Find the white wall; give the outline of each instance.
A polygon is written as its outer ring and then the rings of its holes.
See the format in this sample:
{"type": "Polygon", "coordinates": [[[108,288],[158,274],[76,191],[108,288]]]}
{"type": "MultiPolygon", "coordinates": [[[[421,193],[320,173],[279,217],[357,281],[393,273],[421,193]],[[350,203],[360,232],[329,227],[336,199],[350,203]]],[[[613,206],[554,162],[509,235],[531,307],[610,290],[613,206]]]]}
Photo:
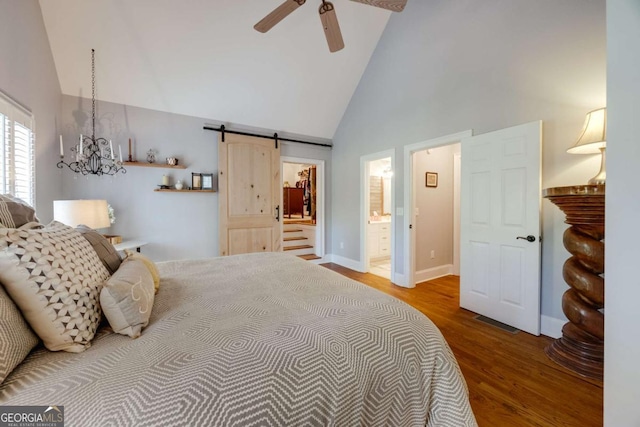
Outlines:
{"type": "MultiPolygon", "coordinates": [[[[606,47],[605,42],[605,0],[494,0],[479,2],[475,0],[409,1],[403,13],[393,14],[352,99],[334,138],[332,186],[333,190],[332,231],[333,241],[345,241],[344,249],[334,246],[333,254],[359,261],[358,197],[358,161],[363,155],[395,147],[398,159],[403,157],[403,146],[470,129],[482,133],[540,119],[544,120],[543,188],[584,183],[598,170],[598,156],[579,156],[565,153],[578,136],[586,113],[605,104],[606,47]]],[[[563,214],[546,199],[543,204],[542,314],[562,319],[561,296],[567,287],[562,278],[562,264],[568,255],[561,242],[565,227],[563,214]]],[[[396,244],[395,271],[403,274],[403,248],[405,236],[401,217],[396,222],[396,244]]],[[[403,164],[398,161],[394,173],[396,206],[403,206],[403,164]]]]}
{"type": "Polygon", "coordinates": [[[61,195],[61,181],[56,164],[59,160],[56,137],[59,120],[57,114],[60,108],[61,91],[39,5],[38,0],[0,0],[0,59],[0,89],[32,111],[35,118],[36,150],[36,208],[41,221],[48,222],[52,219],[53,201],[61,195]]]}
{"type": "Polygon", "coordinates": [[[416,248],[415,270],[419,271],[446,265],[453,264],[453,155],[455,150],[459,151],[458,144],[421,151],[414,154],[414,180],[415,202],[419,213],[416,218],[415,224],[416,240],[415,244],[416,248]],[[438,173],[438,187],[425,187],[425,172],[433,172],[438,173]],[[435,253],[435,258],[431,258],[432,249],[435,253]]]}
{"type": "Polygon", "coordinates": [[[304,165],[297,163],[286,163],[286,161],[283,165],[283,182],[288,182],[291,187],[295,187],[296,182],[298,182],[300,178],[297,174],[304,169],[304,165]]]}
{"type": "MultiPolygon", "coordinates": [[[[218,256],[218,193],[164,193],[152,191],[161,183],[163,174],[169,175],[173,184],[179,179],[190,186],[192,172],[213,173],[216,185],[218,168],[218,133],[202,129],[211,120],[97,101],[96,136],[112,139],[116,153],[119,144],[126,158],[128,138],[133,138],[134,158],[139,161],[146,161],[146,152],[153,147],[157,152],[157,162],[164,162],[166,157],[176,157],[187,169],[170,169],[135,167],[129,166],[126,173],[111,177],[78,177],[68,169],[62,170],[64,197],[69,199],[88,198],[105,198],[115,210],[116,222],[109,230],[109,234],[120,234],[125,239],[140,239],[150,243],[142,251],[156,261],[175,259],[200,258],[218,256]]],[[[68,149],[77,141],[80,133],[90,134],[91,100],[64,95],[61,116],[63,138],[68,149]]],[[[325,160],[329,160],[330,150],[282,144],[281,155],[325,160]]]]}
{"type": "Polygon", "coordinates": [[[638,185],[640,181],[640,73],[640,2],[636,0],[608,0],[607,5],[608,93],[608,118],[606,222],[605,356],[604,403],[605,427],[640,426],[640,369],[638,363],[640,359],[640,309],[640,285],[637,265],[640,259],[640,193],[638,185]]]}

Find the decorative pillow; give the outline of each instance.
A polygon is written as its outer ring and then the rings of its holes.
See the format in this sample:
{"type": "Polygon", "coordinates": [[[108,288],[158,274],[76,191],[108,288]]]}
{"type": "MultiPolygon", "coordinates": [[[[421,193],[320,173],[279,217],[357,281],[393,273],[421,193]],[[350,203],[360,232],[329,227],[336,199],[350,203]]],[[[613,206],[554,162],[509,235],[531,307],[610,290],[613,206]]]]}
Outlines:
{"type": "Polygon", "coordinates": [[[160,275],[157,267],[154,262],[145,256],[137,252],[131,251],[129,250],[125,250],[125,254],[127,255],[126,259],[136,259],[141,261],[145,264],[152,276],[155,290],[156,294],[159,289],[160,279],[160,275]]]}
{"type": "Polygon", "coordinates": [[[126,259],[115,273],[104,285],[100,294],[101,307],[108,321],[114,332],[136,338],[140,336],[142,328],[148,324],[154,300],[154,284],[152,276],[145,264],[141,260],[131,259],[126,259]]]}
{"type": "Polygon", "coordinates": [[[99,304],[99,295],[102,284],[110,275],[87,240],[73,228],[54,221],[46,227],[34,229],[28,224],[18,229],[5,228],[0,230],[0,280],[8,293],[19,308],[27,321],[49,350],[58,351],[81,352],[89,346],[101,319],[101,312],[99,304]]]}
{"type": "Polygon", "coordinates": [[[17,228],[22,226],[30,222],[39,222],[33,208],[25,202],[8,194],[0,195],[0,227],[17,228]]]}
{"type": "Polygon", "coordinates": [[[25,321],[20,312],[1,286],[0,287],[0,385],[13,369],[28,355],[32,348],[36,346],[39,340],[25,321]]]}
{"type": "Polygon", "coordinates": [[[84,225],[78,225],[76,228],[91,245],[94,249],[105,267],[111,275],[117,271],[122,261],[118,252],[114,247],[104,236],[93,229],[84,225]]]}

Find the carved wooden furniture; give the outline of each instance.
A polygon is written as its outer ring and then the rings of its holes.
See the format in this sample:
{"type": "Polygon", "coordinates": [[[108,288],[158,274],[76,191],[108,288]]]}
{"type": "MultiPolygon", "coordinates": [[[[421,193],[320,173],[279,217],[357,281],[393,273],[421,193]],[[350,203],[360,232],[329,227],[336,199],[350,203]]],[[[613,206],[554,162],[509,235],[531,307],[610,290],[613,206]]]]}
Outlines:
{"type": "Polygon", "coordinates": [[[563,366],[587,377],[602,379],[604,354],[604,280],[602,276],[604,271],[605,201],[605,185],[585,185],[581,186],[551,188],[544,190],[543,195],[560,208],[566,215],[566,223],[572,226],[565,231],[563,238],[564,247],[573,255],[563,265],[563,277],[571,288],[564,293],[562,300],[563,311],[570,321],[563,326],[562,336],[545,349],[546,354],[553,360],[563,366]]]}
{"type": "Polygon", "coordinates": [[[288,187],[283,187],[283,215],[288,215],[289,218],[291,218],[291,214],[299,214],[304,217],[304,188],[288,187]]]}

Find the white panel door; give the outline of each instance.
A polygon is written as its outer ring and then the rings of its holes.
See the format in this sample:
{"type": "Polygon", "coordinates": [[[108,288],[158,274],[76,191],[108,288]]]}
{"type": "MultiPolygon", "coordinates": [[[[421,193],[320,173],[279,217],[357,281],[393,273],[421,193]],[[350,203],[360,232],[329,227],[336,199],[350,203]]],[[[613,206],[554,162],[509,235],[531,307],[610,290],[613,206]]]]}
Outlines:
{"type": "Polygon", "coordinates": [[[531,123],[467,138],[462,140],[461,215],[461,261],[460,306],[538,336],[540,332],[540,162],[542,121],[531,123]]]}

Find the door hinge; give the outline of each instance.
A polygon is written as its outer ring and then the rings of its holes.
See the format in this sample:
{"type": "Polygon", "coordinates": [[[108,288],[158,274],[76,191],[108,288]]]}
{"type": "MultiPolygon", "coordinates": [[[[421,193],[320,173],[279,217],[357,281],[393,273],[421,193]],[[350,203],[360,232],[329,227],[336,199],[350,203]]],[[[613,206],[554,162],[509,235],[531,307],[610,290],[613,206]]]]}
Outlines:
{"type": "Polygon", "coordinates": [[[278,134],[276,133],[274,133],[274,139],[275,145],[275,149],[278,149],[278,134]]]}

